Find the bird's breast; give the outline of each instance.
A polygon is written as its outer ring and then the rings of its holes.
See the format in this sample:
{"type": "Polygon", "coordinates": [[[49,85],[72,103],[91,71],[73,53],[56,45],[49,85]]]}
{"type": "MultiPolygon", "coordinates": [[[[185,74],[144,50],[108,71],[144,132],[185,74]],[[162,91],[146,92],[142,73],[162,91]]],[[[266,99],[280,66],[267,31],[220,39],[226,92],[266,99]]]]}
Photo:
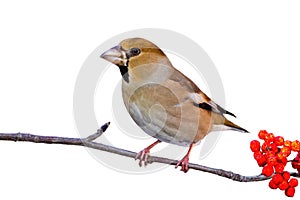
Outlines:
{"type": "Polygon", "coordinates": [[[132,82],[128,84],[123,82],[122,87],[122,93],[125,106],[132,118],[140,128],[141,128],[148,134],[162,141],[183,146],[187,146],[194,142],[198,142],[207,134],[210,127],[210,123],[205,121],[205,118],[210,117],[207,112],[202,113],[199,108],[195,107],[193,103],[189,99],[187,94],[180,92],[175,88],[168,86],[163,83],[145,83],[134,86],[132,82]]]}

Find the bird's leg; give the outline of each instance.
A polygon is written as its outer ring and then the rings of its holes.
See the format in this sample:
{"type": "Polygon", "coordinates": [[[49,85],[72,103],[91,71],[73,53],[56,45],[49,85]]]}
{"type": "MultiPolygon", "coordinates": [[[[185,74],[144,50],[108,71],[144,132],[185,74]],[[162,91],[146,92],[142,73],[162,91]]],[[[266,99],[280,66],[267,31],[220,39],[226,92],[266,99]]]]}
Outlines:
{"type": "Polygon", "coordinates": [[[176,167],[181,166],[181,171],[185,172],[185,173],[189,170],[188,166],[189,162],[189,156],[192,149],[194,145],[194,144],[193,142],[190,146],[188,151],[186,155],[176,164],[175,168],[178,168],[176,167]]]}
{"type": "Polygon", "coordinates": [[[150,150],[156,145],[162,141],[158,140],[156,141],[138,153],[137,154],[135,158],[135,160],[139,159],[140,161],[139,160],[139,165],[141,168],[143,161],[145,166],[148,164],[148,160],[150,155],[150,150]]]}

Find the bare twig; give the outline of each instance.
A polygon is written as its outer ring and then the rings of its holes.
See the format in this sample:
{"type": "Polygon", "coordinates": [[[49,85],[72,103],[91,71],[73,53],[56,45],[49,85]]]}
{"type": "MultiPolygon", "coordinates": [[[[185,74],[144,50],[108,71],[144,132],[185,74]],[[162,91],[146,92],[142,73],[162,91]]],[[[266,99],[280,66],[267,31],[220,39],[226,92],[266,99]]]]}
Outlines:
{"type": "Polygon", "coordinates": [[[89,136],[84,139],[85,142],[90,142],[96,139],[102,135],[106,130],[110,124],[110,122],[109,122],[105,123],[105,124],[101,126],[101,128],[97,130],[97,132],[89,136]]]}
{"type": "MultiPolygon", "coordinates": [[[[46,136],[36,135],[24,133],[0,133],[0,140],[13,141],[17,142],[18,141],[39,143],[56,144],[71,145],[84,146],[90,148],[108,152],[128,157],[135,158],[136,152],[130,151],[107,145],[99,143],[93,141],[99,137],[105,132],[108,127],[110,123],[108,122],[101,127],[97,132],[85,138],[73,138],[50,136],[46,136]]],[[[262,181],[270,179],[272,177],[267,177],[262,175],[252,176],[245,176],[235,173],[221,169],[218,169],[196,164],[189,163],[189,168],[192,169],[210,173],[213,174],[230,179],[234,181],[245,182],[249,182],[262,181]]],[[[179,162],[176,160],[153,156],[151,156],[149,161],[150,163],[154,162],[172,165],[175,165],[179,162]]],[[[299,174],[295,172],[290,172],[291,176],[300,178],[299,174]]]]}

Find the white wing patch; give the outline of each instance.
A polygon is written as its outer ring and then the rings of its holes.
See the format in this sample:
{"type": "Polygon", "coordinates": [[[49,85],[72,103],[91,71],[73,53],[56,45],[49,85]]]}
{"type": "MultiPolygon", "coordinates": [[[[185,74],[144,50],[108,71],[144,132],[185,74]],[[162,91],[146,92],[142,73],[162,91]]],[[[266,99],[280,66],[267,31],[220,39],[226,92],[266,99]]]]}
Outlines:
{"type": "Polygon", "coordinates": [[[190,93],[189,96],[190,99],[193,100],[194,103],[199,104],[205,102],[202,100],[204,100],[200,94],[196,93],[190,93]]]}

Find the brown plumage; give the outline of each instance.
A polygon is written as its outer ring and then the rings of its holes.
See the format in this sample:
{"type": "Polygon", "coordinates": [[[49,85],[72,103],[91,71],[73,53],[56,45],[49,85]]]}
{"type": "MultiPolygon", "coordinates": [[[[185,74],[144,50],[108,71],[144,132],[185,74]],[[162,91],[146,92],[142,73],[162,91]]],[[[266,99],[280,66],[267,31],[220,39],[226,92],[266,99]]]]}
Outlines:
{"type": "Polygon", "coordinates": [[[155,143],[146,148],[139,153],[136,158],[140,160],[140,166],[144,160],[146,165],[150,149],[161,141],[183,146],[190,146],[189,150],[185,157],[179,162],[176,167],[180,165],[185,173],[188,169],[188,164],[189,154],[194,144],[199,143],[209,132],[217,130],[234,130],[242,132],[249,132],[225,118],[223,114],[235,115],[225,110],[214,102],[193,83],[190,79],[173,67],[168,58],[163,51],[150,41],[140,38],[131,38],[123,41],[117,46],[103,53],[101,57],[118,66],[123,77],[122,88],[123,101],[129,113],[138,126],[142,128],[146,133],[158,139],[155,143]]]}

